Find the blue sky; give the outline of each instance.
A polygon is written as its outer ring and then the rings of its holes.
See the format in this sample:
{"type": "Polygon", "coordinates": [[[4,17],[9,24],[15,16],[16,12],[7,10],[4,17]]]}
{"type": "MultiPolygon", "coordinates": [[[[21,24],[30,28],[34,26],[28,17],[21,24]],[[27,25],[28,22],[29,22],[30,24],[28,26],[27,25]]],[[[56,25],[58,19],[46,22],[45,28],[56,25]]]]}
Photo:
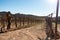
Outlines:
{"type": "MultiPolygon", "coordinates": [[[[11,13],[14,13],[15,14],[15,13],[21,13],[21,14],[32,14],[32,15],[37,15],[37,16],[45,16],[51,13],[54,13],[54,16],[55,16],[55,11],[56,11],[56,2],[50,2],[50,0],[0,0],[0,11],[11,11],[11,13]]],[[[59,12],[60,13],[60,12],[59,12]]],[[[59,15],[60,15],[60,14],[59,15]]]]}

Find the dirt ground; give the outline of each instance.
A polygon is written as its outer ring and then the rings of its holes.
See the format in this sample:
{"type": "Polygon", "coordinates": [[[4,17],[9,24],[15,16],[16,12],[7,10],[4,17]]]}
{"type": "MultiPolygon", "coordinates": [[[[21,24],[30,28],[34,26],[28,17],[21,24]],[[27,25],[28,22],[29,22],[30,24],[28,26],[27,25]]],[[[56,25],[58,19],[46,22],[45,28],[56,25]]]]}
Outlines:
{"type": "Polygon", "coordinates": [[[40,39],[44,40],[46,38],[46,34],[44,30],[40,28],[43,26],[39,24],[37,25],[35,25],[31,27],[23,29],[13,31],[0,34],[0,40],[40,40],[40,39]]]}
{"type": "Polygon", "coordinates": [[[46,26],[43,24],[39,24],[37,25],[33,25],[32,27],[21,29],[17,30],[4,33],[1,33],[0,36],[0,40],[41,40],[39,39],[44,40],[46,39],[46,34],[45,30],[43,26],[46,26]]]}

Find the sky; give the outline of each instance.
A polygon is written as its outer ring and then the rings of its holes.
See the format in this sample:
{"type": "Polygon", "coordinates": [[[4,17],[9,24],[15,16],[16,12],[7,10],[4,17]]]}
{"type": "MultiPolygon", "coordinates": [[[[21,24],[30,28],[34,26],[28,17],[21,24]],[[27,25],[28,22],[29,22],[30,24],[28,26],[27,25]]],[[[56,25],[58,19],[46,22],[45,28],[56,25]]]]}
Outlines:
{"type": "MultiPolygon", "coordinates": [[[[40,16],[48,16],[46,15],[51,14],[52,12],[54,17],[56,13],[56,0],[0,0],[0,12],[3,11],[9,11],[14,14],[17,13],[24,14],[28,14],[40,16]]],[[[59,15],[60,17],[60,14],[58,14],[59,15]]],[[[60,9],[60,8],[59,7],[59,9],[60,9]]],[[[59,13],[60,13],[60,12],[59,11],[59,13]]]]}

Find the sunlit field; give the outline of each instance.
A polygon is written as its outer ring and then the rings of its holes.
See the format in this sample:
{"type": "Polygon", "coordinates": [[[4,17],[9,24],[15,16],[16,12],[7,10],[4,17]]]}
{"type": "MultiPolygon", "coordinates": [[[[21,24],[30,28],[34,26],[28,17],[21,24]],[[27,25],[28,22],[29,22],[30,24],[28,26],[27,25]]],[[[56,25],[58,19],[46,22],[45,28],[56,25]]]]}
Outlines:
{"type": "MultiPolygon", "coordinates": [[[[45,31],[44,27],[45,29],[45,22],[35,23],[30,24],[32,23],[30,22],[29,21],[29,26],[27,22],[24,22],[24,26],[22,21],[20,25],[20,22],[17,22],[17,27],[16,27],[14,22],[11,23],[11,29],[13,31],[5,32],[7,33],[4,33],[0,34],[0,40],[39,40],[39,38],[44,39],[46,38],[46,35],[44,29],[45,31]],[[14,32],[12,29],[16,29],[18,30],[16,30],[14,32]],[[19,31],[18,28],[19,28],[20,28],[19,31]],[[42,32],[43,30],[43,34],[42,32]]],[[[7,24],[7,22],[5,25],[6,28],[7,24]]],[[[2,25],[1,24],[1,26],[2,26],[2,25]]]]}

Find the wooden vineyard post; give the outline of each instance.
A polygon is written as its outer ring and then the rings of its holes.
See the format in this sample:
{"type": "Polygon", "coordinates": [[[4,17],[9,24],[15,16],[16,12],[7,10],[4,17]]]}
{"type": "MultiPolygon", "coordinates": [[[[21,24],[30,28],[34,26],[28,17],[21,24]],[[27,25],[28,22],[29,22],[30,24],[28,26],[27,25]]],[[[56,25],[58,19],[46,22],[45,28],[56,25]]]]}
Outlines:
{"type": "Polygon", "coordinates": [[[32,24],[32,17],[31,19],[31,26],[32,24]]]}
{"type": "Polygon", "coordinates": [[[24,27],[24,18],[22,16],[22,23],[24,27]]]}
{"type": "Polygon", "coordinates": [[[35,20],[35,25],[36,23],[36,18],[35,20]]]}
{"type": "Polygon", "coordinates": [[[56,13],[56,19],[55,30],[55,40],[57,40],[57,25],[58,17],[59,5],[59,0],[57,0],[57,4],[56,13]]]}
{"type": "Polygon", "coordinates": [[[34,19],[34,25],[35,23],[35,17],[34,19]]]}
{"type": "Polygon", "coordinates": [[[23,18],[23,27],[24,25],[24,16],[23,18]]]}
{"type": "Polygon", "coordinates": [[[31,24],[31,20],[29,16],[29,27],[31,24]]]}
{"type": "Polygon", "coordinates": [[[37,20],[36,18],[36,22],[37,24],[37,20]]]}
{"type": "Polygon", "coordinates": [[[37,23],[38,23],[37,19],[36,22],[37,23]]]}
{"type": "Polygon", "coordinates": [[[21,17],[19,18],[20,24],[21,27],[21,17]]]}
{"type": "Polygon", "coordinates": [[[35,23],[35,17],[34,19],[34,25],[35,23]]]}
{"type": "Polygon", "coordinates": [[[33,19],[34,21],[34,25],[35,23],[35,18],[33,19]]]}
{"type": "Polygon", "coordinates": [[[35,25],[36,23],[36,18],[35,20],[35,25]]]}
{"type": "Polygon", "coordinates": [[[15,25],[17,28],[17,20],[15,15],[14,14],[15,20],[15,25]]]}
{"type": "Polygon", "coordinates": [[[33,23],[32,22],[32,18],[31,21],[31,26],[33,23]]]}
{"type": "Polygon", "coordinates": [[[32,19],[32,24],[34,24],[34,18],[32,18],[33,20],[32,19]]]}
{"type": "Polygon", "coordinates": [[[31,19],[31,26],[32,24],[32,17],[31,19]]]}
{"type": "Polygon", "coordinates": [[[29,16],[28,18],[28,27],[29,25],[29,16]]]}

